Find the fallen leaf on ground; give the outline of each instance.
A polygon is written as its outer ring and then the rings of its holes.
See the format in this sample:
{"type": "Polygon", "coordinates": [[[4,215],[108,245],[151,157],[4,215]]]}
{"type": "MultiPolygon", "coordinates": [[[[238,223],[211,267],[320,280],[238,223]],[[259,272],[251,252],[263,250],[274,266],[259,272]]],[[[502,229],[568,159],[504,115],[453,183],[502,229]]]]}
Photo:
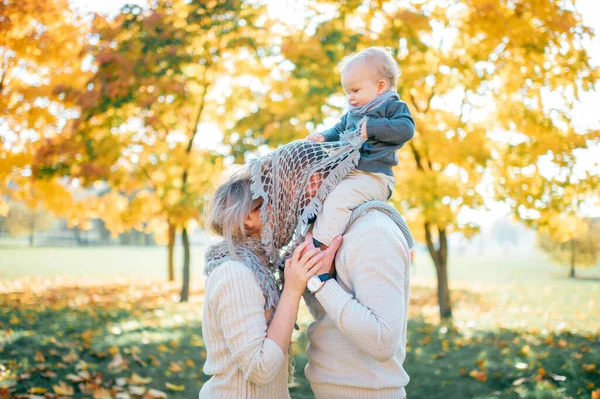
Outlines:
{"type": "Polygon", "coordinates": [[[185,390],[185,385],[177,385],[169,383],[165,383],[166,387],[171,390],[176,391],[181,391],[185,390]]]}
{"type": "Polygon", "coordinates": [[[144,397],[144,399],[162,399],[167,398],[168,395],[164,392],[153,389],[150,389],[146,394],[144,397]]]}
{"type": "Polygon", "coordinates": [[[151,381],[152,383],[152,378],[148,377],[149,378],[144,378],[135,373],[134,372],[130,378],[130,383],[134,385],[142,385],[149,384],[151,381]]]}
{"type": "Polygon", "coordinates": [[[59,385],[53,385],[53,389],[56,394],[62,396],[73,396],[74,392],[74,391],[73,387],[72,387],[64,382],[65,381],[61,381],[60,380],[59,385]]]}
{"type": "Polygon", "coordinates": [[[469,374],[469,376],[476,380],[481,382],[485,382],[487,379],[487,374],[485,371],[477,370],[472,370],[469,374]]]}

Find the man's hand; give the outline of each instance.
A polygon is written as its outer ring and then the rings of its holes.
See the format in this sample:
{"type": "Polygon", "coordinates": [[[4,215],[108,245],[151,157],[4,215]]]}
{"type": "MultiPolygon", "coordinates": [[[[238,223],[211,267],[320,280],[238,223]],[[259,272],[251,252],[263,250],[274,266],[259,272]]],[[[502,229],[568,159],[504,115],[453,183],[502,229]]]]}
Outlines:
{"type": "MultiPolygon", "coordinates": [[[[326,273],[333,274],[335,271],[335,265],[334,263],[336,254],[343,240],[343,236],[339,235],[332,241],[328,248],[322,251],[321,267],[317,270],[316,275],[324,274],[326,273]]],[[[304,252],[309,251],[315,248],[313,242],[313,238],[312,233],[308,233],[306,239],[310,243],[304,248],[304,252]]]]}
{"type": "Polygon", "coordinates": [[[325,136],[319,133],[314,133],[310,135],[305,139],[307,140],[315,142],[325,142],[325,136]]]}
{"type": "Polygon", "coordinates": [[[367,133],[367,123],[366,121],[361,125],[361,129],[360,136],[366,139],[368,138],[367,133]]]}

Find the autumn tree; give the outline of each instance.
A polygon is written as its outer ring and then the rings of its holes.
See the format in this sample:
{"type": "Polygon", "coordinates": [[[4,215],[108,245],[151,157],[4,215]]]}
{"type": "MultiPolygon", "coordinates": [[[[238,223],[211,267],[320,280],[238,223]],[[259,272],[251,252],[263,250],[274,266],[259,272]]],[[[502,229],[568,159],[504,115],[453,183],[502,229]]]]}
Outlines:
{"type": "Polygon", "coordinates": [[[576,278],[575,269],[582,267],[589,267],[597,265],[600,261],[600,225],[599,221],[588,218],[583,218],[572,215],[560,215],[555,219],[550,221],[546,227],[539,231],[538,236],[538,245],[548,256],[552,261],[558,264],[570,267],[569,278],[576,278]]]}
{"type": "MultiPolygon", "coordinates": [[[[37,153],[44,143],[64,131],[67,121],[73,118],[76,111],[75,104],[67,100],[66,93],[82,85],[87,77],[81,66],[83,57],[82,52],[85,36],[85,26],[79,17],[72,13],[67,0],[51,0],[40,2],[28,0],[1,2],[0,7],[0,192],[0,208],[4,214],[11,198],[18,199],[31,191],[32,164],[37,153]]],[[[55,213],[61,213],[68,210],[61,202],[61,196],[70,194],[64,188],[67,182],[55,178],[38,187],[38,191],[45,203],[45,208],[55,213]]],[[[65,203],[70,204],[70,199],[66,198],[65,203]]]]}
{"type": "Polygon", "coordinates": [[[6,229],[11,236],[27,236],[29,241],[29,246],[33,248],[36,233],[47,231],[52,227],[56,220],[56,218],[49,212],[40,207],[33,208],[33,209],[21,202],[12,205],[5,222],[6,226],[6,229]]]}
{"type": "Polygon", "coordinates": [[[231,130],[228,140],[242,151],[254,144],[277,145],[319,129],[326,117],[339,117],[343,111],[344,100],[336,65],[345,55],[373,45],[391,47],[402,70],[397,92],[408,103],[416,122],[417,136],[399,152],[400,163],[396,170],[397,187],[393,201],[410,221],[414,234],[426,242],[437,272],[440,316],[446,318],[452,315],[447,267],[449,234],[459,232],[468,237],[477,232],[477,221],[460,222],[459,215],[465,210],[484,209],[484,177],[491,174],[491,164],[497,165],[499,198],[507,200],[515,193],[504,189],[513,182],[502,176],[515,168],[529,168],[536,178],[540,173],[536,166],[542,156],[552,151],[561,159],[569,159],[576,150],[587,148],[596,133],[575,132],[568,116],[570,108],[580,92],[591,89],[599,71],[591,66],[583,41],[592,33],[581,24],[581,17],[573,7],[546,0],[504,2],[497,0],[464,0],[448,4],[413,2],[308,2],[305,26],[298,30],[281,23],[286,36],[281,45],[280,66],[266,95],[255,97],[257,112],[250,114],[231,130]],[[544,93],[562,98],[559,111],[545,102],[544,93]]]}
{"type": "Polygon", "coordinates": [[[173,249],[176,233],[181,232],[184,253],[182,300],[187,300],[189,288],[190,251],[187,225],[190,220],[201,218],[207,195],[220,175],[223,164],[223,154],[207,147],[206,142],[215,141],[210,132],[234,122],[235,118],[228,105],[239,91],[246,91],[248,76],[256,79],[263,67],[258,60],[259,40],[264,31],[259,19],[264,10],[258,6],[237,0],[217,2],[183,1],[158,1],[148,11],[134,6],[124,8],[114,20],[97,17],[94,23],[95,42],[91,48],[97,69],[80,98],[81,114],[68,140],[52,143],[38,169],[40,173],[59,173],[63,169],[86,184],[104,180],[113,190],[100,199],[98,211],[111,231],[121,232],[132,227],[140,228],[143,221],[167,238],[169,251],[169,279],[173,279],[173,249]],[[72,143],[76,143],[75,151],[64,151],[72,143]]]}

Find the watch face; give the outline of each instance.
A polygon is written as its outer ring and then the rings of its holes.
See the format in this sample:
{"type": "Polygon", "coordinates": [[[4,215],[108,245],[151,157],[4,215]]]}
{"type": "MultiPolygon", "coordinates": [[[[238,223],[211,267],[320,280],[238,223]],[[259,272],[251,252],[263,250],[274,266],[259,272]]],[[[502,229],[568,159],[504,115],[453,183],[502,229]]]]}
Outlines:
{"type": "Polygon", "coordinates": [[[307,285],[307,287],[310,292],[313,292],[319,289],[322,283],[320,279],[318,277],[314,276],[313,276],[308,280],[307,285]]]}

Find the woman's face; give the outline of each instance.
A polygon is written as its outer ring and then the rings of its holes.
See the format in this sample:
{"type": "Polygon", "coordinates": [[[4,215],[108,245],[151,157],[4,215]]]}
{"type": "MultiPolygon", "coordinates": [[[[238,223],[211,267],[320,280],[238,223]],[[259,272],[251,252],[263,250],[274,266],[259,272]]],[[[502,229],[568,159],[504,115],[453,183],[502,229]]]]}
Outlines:
{"type": "Polygon", "coordinates": [[[263,201],[252,201],[252,209],[245,219],[244,222],[247,234],[251,237],[259,239],[262,227],[262,222],[260,216],[260,209],[263,201]]]}

